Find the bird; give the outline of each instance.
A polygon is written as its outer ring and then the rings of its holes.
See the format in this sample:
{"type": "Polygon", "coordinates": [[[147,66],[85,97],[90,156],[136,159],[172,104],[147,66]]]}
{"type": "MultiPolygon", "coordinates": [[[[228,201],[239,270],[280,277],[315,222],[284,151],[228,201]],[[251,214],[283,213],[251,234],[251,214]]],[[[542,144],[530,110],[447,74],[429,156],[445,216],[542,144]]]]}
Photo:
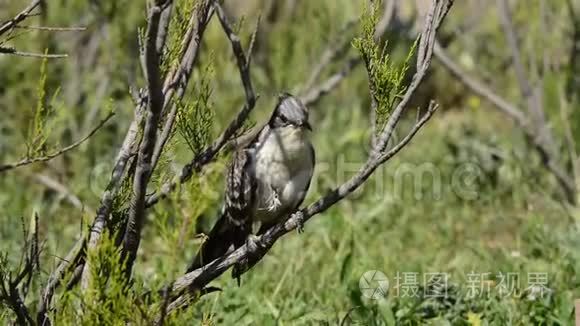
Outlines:
{"type": "MultiPolygon", "coordinates": [[[[227,171],[223,206],[219,217],[186,271],[191,272],[244,245],[255,247],[256,236],[262,235],[275,224],[283,220],[300,207],[309,189],[315,166],[315,151],[310,139],[311,127],[309,123],[309,111],[299,98],[285,92],[279,94],[277,103],[269,120],[254,137],[246,141],[234,153],[227,171]],[[255,224],[260,224],[256,235],[252,234],[255,224]]],[[[239,276],[258,260],[244,262],[246,266],[236,265],[231,275],[240,282],[239,276]]]]}

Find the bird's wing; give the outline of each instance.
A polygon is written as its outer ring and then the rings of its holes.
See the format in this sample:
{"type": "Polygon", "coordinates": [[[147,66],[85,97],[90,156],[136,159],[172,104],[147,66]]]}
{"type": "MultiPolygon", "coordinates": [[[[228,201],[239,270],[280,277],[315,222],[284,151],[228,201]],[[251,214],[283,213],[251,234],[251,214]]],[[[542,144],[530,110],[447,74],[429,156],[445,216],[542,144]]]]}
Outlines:
{"type": "Polygon", "coordinates": [[[302,198],[300,198],[297,202],[296,207],[295,205],[294,210],[297,210],[303,202],[307,194],[310,187],[311,181],[312,183],[312,178],[314,171],[316,158],[315,155],[315,151],[313,146],[310,142],[309,145],[309,150],[311,154],[312,162],[311,168],[310,171],[310,176],[307,184],[302,194],[302,198]]]}
{"type": "MultiPolygon", "coordinates": [[[[261,258],[261,256],[257,256],[255,257],[249,257],[242,263],[235,266],[232,271],[232,277],[239,280],[241,276],[255,265],[261,258]]],[[[312,159],[312,163],[310,171],[310,176],[307,184],[302,194],[302,197],[298,200],[296,205],[292,211],[288,213],[292,213],[299,208],[305,198],[308,191],[311,183],[315,165],[315,152],[312,144],[309,144],[309,148],[312,159]]],[[[273,221],[275,222],[263,224],[258,232],[258,235],[262,235],[271,227],[279,221],[273,221]]]]}
{"type": "Polygon", "coordinates": [[[236,151],[228,172],[226,183],[225,206],[225,214],[231,223],[239,227],[249,226],[251,230],[252,216],[251,212],[256,195],[256,181],[253,170],[253,158],[254,156],[252,148],[247,148],[236,151]]]}
{"type": "Polygon", "coordinates": [[[222,213],[209,233],[207,239],[202,245],[192,262],[189,266],[187,271],[189,272],[199,268],[228,253],[228,251],[242,246],[251,232],[252,222],[252,216],[251,212],[254,204],[256,189],[256,183],[253,173],[253,154],[251,149],[242,149],[235,152],[227,173],[226,179],[225,202],[222,213]]]}

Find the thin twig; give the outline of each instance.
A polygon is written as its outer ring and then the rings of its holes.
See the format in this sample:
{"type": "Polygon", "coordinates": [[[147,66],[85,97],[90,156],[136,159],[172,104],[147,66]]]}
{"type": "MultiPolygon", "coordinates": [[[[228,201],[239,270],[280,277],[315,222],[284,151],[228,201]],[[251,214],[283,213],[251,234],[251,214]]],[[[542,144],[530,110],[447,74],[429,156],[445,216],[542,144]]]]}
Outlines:
{"type": "Polygon", "coordinates": [[[443,47],[437,41],[434,50],[434,55],[438,60],[453,76],[470,89],[478,96],[488,101],[514,121],[520,126],[526,126],[527,123],[524,115],[517,106],[511,103],[499,95],[487,85],[466,73],[447,53],[443,47]]]}
{"type": "Polygon", "coordinates": [[[510,50],[513,65],[520,90],[521,95],[527,104],[527,108],[532,118],[537,135],[546,143],[546,149],[550,149],[552,159],[558,160],[557,153],[552,150],[556,148],[552,134],[547,125],[545,114],[538,88],[533,86],[526,75],[521,52],[519,48],[516,32],[512,22],[510,11],[506,0],[497,0],[498,11],[502,27],[506,36],[508,46],[510,50]]]}
{"type": "Polygon", "coordinates": [[[0,172],[3,172],[23,166],[35,163],[48,161],[54,158],[64,154],[74,149],[79,146],[91,137],[106,124],[106,122],[114,116],[114,113],[111,112],[102,120],[99,123],[95,128],[84,137],[74,143],[55,152],[45,156],[25,159],[18,162],[5,164],[0,165],[0,172]]]}
{"type": "Polygon", "coordinates": [[[304,95],[300,97],[302,102],[306,105],[309,106],[315,105],[322,97],[330,92],[336,88],[362,61],[359,57],[349,59],[341,70],[328,78],[317,86],[311,89],[304,95]]]}
{"type": "Polygon", "coordinates": [[[39,6],[42,0],[34,0],[26,8],[13,18],[8,21],[1,26],[0,27],[0,36],[12,29],[18,24],[23,21],[30,16],[32,12],[35,8],[39,6]]]}
{"type": "Polygon", "coordinates": [[[82,211],[94,211],[90,206],[86,206],[80,199],[80,198],[64,185],[58,181],[54,179],[48,175],[44,174],[35,174],[34,179],[40,183],[48,188],[53,190],[59,193],[67,199],[69,203],[73,205],[76,208],[82,211]]]}
{"type": "Polygon", "coordinates": [[[46,31],[60,32],[77,31],[85,31],[87,27],[61,27],[41,26],[22,25],[18,25],[13,28],[22,29],[28,29],[46,31]]]}
{"type": "Polygon", "coordinates": [[[314,67],[308,79],[305,84],[304,89],[310,89],[314,87],[318,79],[325,68],[338,56],[346,51],[349,47],[352,40],[351,38],[344,38],[344,34],[349,32],[355,26],[358,21],[357,19],[353,19],[346,22],[346,23],[337,34],[341,37],[343,37],[343,39],[336,42],[329,41],[327,47],[322,54],[318,63],[314,67]]]}
{"type": "Polygon", "coordinates": [[[12,47],[8,47],[0,46],[0,54],[5,54],[25,57],[42,58],[52,59],[63,58],[67,58],[69,54],[47,54],[39,53],[25,52],[19,51],[12,47]]]}

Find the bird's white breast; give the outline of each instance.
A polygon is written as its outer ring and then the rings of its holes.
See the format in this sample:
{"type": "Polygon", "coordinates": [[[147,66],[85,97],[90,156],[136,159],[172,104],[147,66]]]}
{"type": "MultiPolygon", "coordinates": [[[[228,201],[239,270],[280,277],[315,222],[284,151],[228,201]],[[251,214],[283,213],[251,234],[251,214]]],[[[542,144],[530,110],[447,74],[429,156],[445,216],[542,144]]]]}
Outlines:
{"type": "Polygon", "coordinates": [[[311,149],[311,145],[307,137],[305,130],[291,126],[271,130],[258,146],[255,156],[255,173],[258,184],[258,201],[255,213],[256,220],[267,221],[278,218],[289,210],[293,209],[304,196],[312,176],[314,164],[311,149]]]}

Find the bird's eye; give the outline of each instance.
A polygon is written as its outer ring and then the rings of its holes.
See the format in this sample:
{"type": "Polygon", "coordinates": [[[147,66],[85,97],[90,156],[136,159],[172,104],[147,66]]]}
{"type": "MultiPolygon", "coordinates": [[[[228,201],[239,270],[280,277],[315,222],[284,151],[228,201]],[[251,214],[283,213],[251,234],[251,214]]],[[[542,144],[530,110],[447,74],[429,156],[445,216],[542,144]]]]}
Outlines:
{"type": "Polygon", "coordinates": [[[282,122],[287,123],[288,121],[288,120],[284,115],[280,115],[279,117],[282,122]]]}

